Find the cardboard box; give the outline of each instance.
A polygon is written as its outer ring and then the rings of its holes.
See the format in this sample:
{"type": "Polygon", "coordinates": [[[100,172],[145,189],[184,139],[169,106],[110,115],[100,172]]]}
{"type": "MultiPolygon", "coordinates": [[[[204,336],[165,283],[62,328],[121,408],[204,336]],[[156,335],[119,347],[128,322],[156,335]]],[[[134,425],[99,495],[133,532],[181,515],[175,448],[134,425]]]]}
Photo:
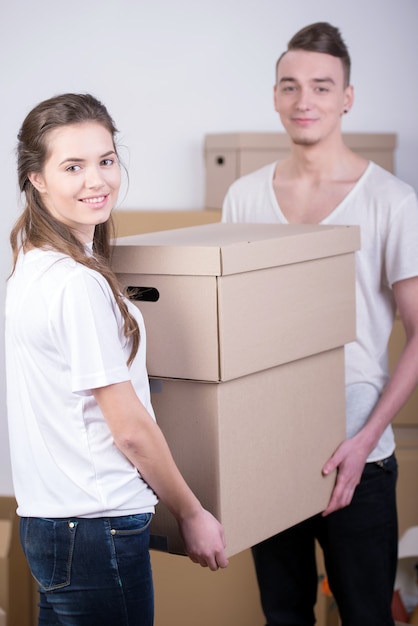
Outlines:
{"type": "MultiPolygon", "coordinates": [[[[165,379],[151,379],[152,401],[157,417],[175,459],[186,480],[204,506],[223,523],[226,535],[228,556],[233,555],[323,510],[328,503],[336,475],[324,477],[321,472],[322,466],[345,437],[344,349],[337,348],[228,382],[216,383],[165,379]]],[[[159,503],[151,527],[151,546],[155,549],[182,554],[183,547],[175,521],[164,505],[159,503]]]]}
{"type": "Polygon", "coordinates": [[[355,338],[354,251],[359,248],[359,227],[301,225],[222,224],[218,223],[117,239],[113,254],[113,268],[124,287],[133,287],[139,291],[138,305],[144,316],[147,332],[148,373],[152,376],[217,382],[230,380],[343,345],[355,338]]]}
{"type": "Polygon", "coordinates": [[[16,500],[12,497],[2,496],[0,500],[0,605],[7,614],[7,626],[31,626],[33,617],[33,581],[20,544],[19,535],[19,519],[16,513],[16,500]]]}
{"type": "Polygon", "coordinates": [[[8,594],[9,590],[8,577],[8,558],[9,548],[11,541],[11,522],[7,519],[0,519],[0,602],[2,606],[6,606],[8,603],[8,594]]]}
{"type": "Polygon", "coordinates": [[[221,220],[221,211],[200,209],[192,210],[129,210],[115,209],[112,213],[113,220],[115,225],[115,236],[120,237],[137,234],[192,226],[209,223],[218,222],[221,220]]]}
{"type": "MultiPolygon", "coordinates": [[[[354,252],[359,246],[359,228],[299,225],[213,224],[119,239],[114,248],[113,267],[124,287],[133,287],[140,293],[138,302],[147,326],[148,369],[152,377],[152,400],[158,420],[183,475],[201,501],[225,526],[229,557],[326,508],[334,483],[335,476],[322,477],[321,468],[345,436],[344,343],[355,339],[354,252]]],[[[174,520],[161,503],[152,524],[152,547],[179,554],[184,550],[174,520]]]]}
{"type": "MultiPolygon", "coordinates": [[[[290,142],[288,136],[283,133],[263,133],[250,132],[246,133],[232,133],[210,134],[205,137],[205,207],[220,209],[229,186],[238,178],[277,160],[282,160],[288,157],[290,153],[290,142]]],[[[344,141],[348,147],[365,158],[374,161],[389,171],[394,172],[394,150],[396,146],[396,134],[390,133],[343,133],[344,141]]]]}
{"type": "Polygon", "coordinates": [[[11,543],[12,527],[12,522],[7,519],[0,519],[0,598],[1,606],[8,606],[8,593],[9,589],[8,578],[8,560],[9,548],[11,543]]]}

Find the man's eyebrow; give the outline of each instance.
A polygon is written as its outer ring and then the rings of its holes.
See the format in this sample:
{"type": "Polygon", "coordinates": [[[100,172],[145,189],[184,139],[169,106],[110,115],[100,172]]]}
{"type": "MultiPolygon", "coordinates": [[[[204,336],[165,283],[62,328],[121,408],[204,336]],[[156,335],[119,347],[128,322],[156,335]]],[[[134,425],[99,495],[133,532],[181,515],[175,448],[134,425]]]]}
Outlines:
{"type": "MultiPolygon", "coordinates": [[[[85,161],[86,160],[78,157],[67,157],[59,164],[62,165],[68,162],[81,163],[85,161]]],[[[115,155],[116,154],[114,150],[111,150],[99,156],[99,160],[107,157],[111,155],[115,155]]]]}
{"type": "Polygon", "coordinates": [[[330,83],[334,85],[335,85],[335,81],[330,77],[324,77],[322,78],[316,78],[311,82],[318,83],[330,83]]]}
{"type": "MultiPolygon", "coordinates": [[[[321,78],[315,78],[310,82],[317,83],[329,83],[335,85],[335,81],[330,77],[325,77],[321,78]]],[[[292,82],[294,83],[298,81],[294,78],[289,76],[284,76],[279,80],[279,84],[280,84],[284,82],[292,82]]]]}

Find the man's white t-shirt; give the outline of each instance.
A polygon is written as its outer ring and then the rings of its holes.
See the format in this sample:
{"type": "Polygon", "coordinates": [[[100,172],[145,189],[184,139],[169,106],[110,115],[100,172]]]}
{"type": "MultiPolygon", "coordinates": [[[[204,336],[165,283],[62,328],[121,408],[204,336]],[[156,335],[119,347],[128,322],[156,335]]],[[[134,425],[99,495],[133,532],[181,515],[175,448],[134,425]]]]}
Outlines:
{"type": "Polygon", "coordinates": [[[102,275],[55,251],[35,249],[19,256],[15,272],[8,282],[6,304],[6,352],[7,398],[13,479],[19,515],[41,517],[98,517],[153,512],[158,498],[140,476],[137,470],[115,445],[110,430],[92,394],[92,389],[130,380],[139,398],[153,417],[146,366],[146,338],[142,316],[134,304],[129,305],[139,324],[141,336],[138,354],[130,368],[126,365],[130,352],[130,346],[123,333],[123,322],[109,285],[102,275]]]}
{"type": "MultiPolygon", "coordinates": [[[[396,309],[392,288],[394,282],[418,276],[418,207],[416,195],[412,187],[401,181],[375,163],[370,162],[366,171],[340,204],[323,220],[320,224],[359,225],[361,234],[361,250],[356,253],[356,294],[357,340],[347,345],[345,350],[347,398],[347,436],[351,437],[362,428],[388,380],[388,341],[392,328],[396,309]]],[[[227,194],[223,205],[222,222],[288,223],[279,206],[273,189],[273,179],[277,163],[273,163],[233,182],[227,194]]],[[[379,460],[392,454],[395,447],[392,429],[389,425],[378,445],[369,457],[369,461],[379,460]]]]}

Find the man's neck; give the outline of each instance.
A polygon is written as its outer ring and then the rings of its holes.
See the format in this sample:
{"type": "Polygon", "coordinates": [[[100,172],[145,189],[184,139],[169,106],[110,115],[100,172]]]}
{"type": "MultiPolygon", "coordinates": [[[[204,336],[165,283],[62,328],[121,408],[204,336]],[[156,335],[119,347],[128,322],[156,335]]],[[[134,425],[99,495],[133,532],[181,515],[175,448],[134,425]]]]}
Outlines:
{"type": "Polygon", "coordinates": [[[290,223],[319,223],[329,216],[350,192],[367,168],[368,161],[348,149],[342,141],[339,145],[334,142],[327,147],[324,142],[314,145],[292,145],[290,157],[277,163],[273,181],[273,189],[279,206],[283,214],[290,223]]]}
{"type": "Polygon", "coordinates": [[[340,180],[347,177],[351,179],[353,170],[357,170],[359,166],[359,157],[352,152],[344,143],[342,137],[328,142],[324,141],[311,145],[291,144],[291,153],[287,161],[286,171],[291,178],[299,178],[312,179],[312,181],[331,180],[340,180]]]}

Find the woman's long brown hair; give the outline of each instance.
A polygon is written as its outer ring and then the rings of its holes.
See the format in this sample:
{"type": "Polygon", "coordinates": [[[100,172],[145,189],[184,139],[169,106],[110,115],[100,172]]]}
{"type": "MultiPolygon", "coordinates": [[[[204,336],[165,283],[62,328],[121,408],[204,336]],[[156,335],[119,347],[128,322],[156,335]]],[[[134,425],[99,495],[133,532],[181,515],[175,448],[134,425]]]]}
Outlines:
{"type": "Polygon", "coordinates": [[[29,173],[42,173],[48,154],[48,137],[50,132],[59,127],[91,121],[102,124],[111,134],[116,152],[115,139],[117,130],[111,117],[102,103],[89,94],[64,94],[44,101],[34,108],[26,117],[19,132],[17,149],[19,186],[25,197],[25,208],[11,231],[10,238],[13,254],[13,275],[20,250],[29,247],[53,249],[72,258],[79,263],[102,274],[109,284],[122,316],[124,324],[124,334],[131,342],[131,351],[128,361],[129,366],[135,357],[139,344],[139,328],[136,320],[129,311],[125,301],[122,297],[118,281],[110,266],[111,248],[111,238],[115,235],[112,218],[106,222],[96,226],[93,241],[93,256],[87,255],[84,246],[77,238],[69,227],[55,218],[44,206],[40,195],[28,178],[29,173]]]}

